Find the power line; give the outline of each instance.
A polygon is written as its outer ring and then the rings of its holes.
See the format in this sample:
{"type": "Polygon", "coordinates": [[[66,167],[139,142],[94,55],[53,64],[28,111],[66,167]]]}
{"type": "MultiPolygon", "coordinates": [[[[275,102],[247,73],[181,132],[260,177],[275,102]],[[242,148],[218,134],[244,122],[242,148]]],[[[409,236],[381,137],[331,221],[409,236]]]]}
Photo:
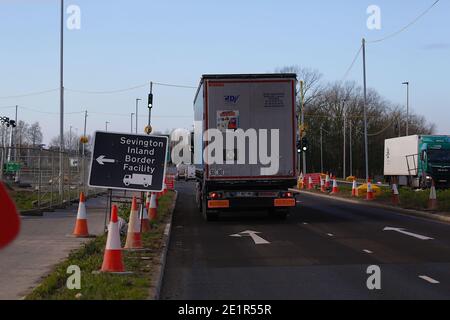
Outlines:
{"type": "Polygon", "coordinates": [[[348,68],[344,75],[341,79],[341,82],[343,82],[347,77],[350,72],[354,66],[362,50],[362,45],[361,45],[358,50],[352,62],[348,68]]]}
{"type": "Polygon", "coordinates": [[[128,91],[130,91],[146,87],[148,86],[148,83],[144,83],[146,84],[142,84],[130,87],[120,89],[104,91],[91,91],[85,90],[71,89],[67,88],[64,90],[71,92],[85,94],[111,94],[120,93],[128,91]]]}
{"type": "Polygon", "coordinates": [[[413,20],[409,23],[399,30],[393,33],[382,38],[370,41],[367,41],[367,43],[376,43],[381,42],[388,39],[393,37],[401,33],[406,30],[414,24],[430,11],[440,0],[436,0],[434,3],[418,16],[413,20]]]}
{"type": "Polygon", "coordinates": [[[24,94],[8,96],[1,96],[0,99],[10,99],[26,97],[35,96],[44,94],[57,91],[60,89],[48,89],[50,90],[46,90],[37,92],[33,92],[24,94]]]}
{"type": "Polygon", "coordinates": [[[157,82],[153,82],[154,85],[164,86],[171,87],[181,88],[192,89],[197,89],[197,87],[193,86],[183,85],[173,84],[161,83],[157,82]]]}

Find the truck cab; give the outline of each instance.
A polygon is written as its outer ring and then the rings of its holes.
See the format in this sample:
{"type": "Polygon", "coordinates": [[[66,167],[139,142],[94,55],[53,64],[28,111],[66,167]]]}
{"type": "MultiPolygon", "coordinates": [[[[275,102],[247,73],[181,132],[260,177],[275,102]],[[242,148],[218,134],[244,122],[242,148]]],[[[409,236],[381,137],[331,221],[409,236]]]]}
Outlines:
{"type": "Polygon", "coordinates": [[[423,136],[421,140],[420,150],[419,173],[421,186],[430,186],[433,179],[437,186],[438,185],[446,186],[450,185],[450,137],[443,137],[423,136]]]}

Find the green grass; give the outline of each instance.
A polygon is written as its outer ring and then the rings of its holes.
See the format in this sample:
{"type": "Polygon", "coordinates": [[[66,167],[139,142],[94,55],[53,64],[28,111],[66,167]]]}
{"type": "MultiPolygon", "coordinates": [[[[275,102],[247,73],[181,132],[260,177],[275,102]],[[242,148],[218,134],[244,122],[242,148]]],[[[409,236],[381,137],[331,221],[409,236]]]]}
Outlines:
{"type": "MultiPolygon", "coordinates": [[[[104,273],[96,274],[91,272],[100,270],[106,241],[106,235],[101,236],[85,244],[79,249],[72,252],[66,260],[57,265],[54,269],[31,294],[25,298],[29,300],[75,300],[77,294],[82,294],[78,299],[93,300],[140,300],[149,298],[149,291],[154,269],[154,264],[158,262],[162,246],[162,240],[165,226],[171,206],[174,200],[174,192],[169,192],[159,200],[158,218],[152,225],[152,231],[142,235],[144,247],[151,250],[144,252],[135,252],[123,251],[123,255],[126,271],[134,272],[129,275],[117,275],[104,273]],[[69,265],[78,265],[81,270],[81,290],[69,290],[66,286],[66,282],[69,275],[66,271],[69,265]],[[151,258],[143,261],[142,257],[151,258]]],[[[129,210],[129,206],[120,206],[119,216],[127,217],[129,210]]],[[[126,242],[123,236],[122,245],[126,242]]]]}
{"type": "MultiPolygon", "coordinates": [[[[430,189],[424,190],[416,190],[404,187],[406,188],[399,188],[400,207],[408,209],[423,210],[427,210],[428,206],[428,201],[430,193],[430,189]]],[[[450,189],[443,190],[437,190],[438,208],[438,212],[450,213],[450,189]]],[[[376,196],[375,202],[391,205],[391,191],[389,187],[380,187],[382,192],[376,196]]],[[[351,193],[352,187],[348,185],[340,185],[339,188],[340,192],[337,196],[345,198],[351,198],[351,193]]],[[[364,197],[359,197],[361,201],[364,197]]],[[[318,189],[316,192],[320,192],[318,189]]]]}
{"type": "MultiPolygon", "coordinates": [[[[38,209],[37,203],[38,197],[38,193],[34,191],[12,191],[11,195],[15,203],[18,210],[21,211],[25,211],[34,209],[38,209]]],[[[41,194],[40,200],[41,202],[41,207],[47,207],[50,205],[51,197],[50,193],[41,194]]],[[[55,190],[53,197],[53,204],[57,204],[59,200],[57,192],[55,190]]],[[[78,196],[78,191],[71,191],[71,199],[76,199],[78,196]]],[[[67,191],[65,194],[65,199],[67,199],[67,191]]]]}

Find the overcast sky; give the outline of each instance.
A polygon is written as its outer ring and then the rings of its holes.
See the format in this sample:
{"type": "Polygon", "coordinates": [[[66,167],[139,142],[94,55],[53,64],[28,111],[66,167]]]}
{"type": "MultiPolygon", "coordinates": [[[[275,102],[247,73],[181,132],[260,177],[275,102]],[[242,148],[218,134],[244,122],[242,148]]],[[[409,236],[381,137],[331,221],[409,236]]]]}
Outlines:
{"type": "MultiPolygon", "coordinates": [[[[71,91],[107,91],[138,86],[151,81],[197,86],[201,75],[205,73],[253,73],[270,72],[280,66],[299,65],[318,69],[322,72],[326,81],[340,80],[351,62],[360,45],[362,36],[372,41],[402,29],[435,1],[410,1],[405,0],[389,1],[336,1],[230,0],[224,1],[66,0],[66,6],[77,5],[81,10],[81,28],[77,30],[66,30],[65,55],[66,118],[65,123],[67,129],[71,125],[81,133],[83,122],[83,110],[89,110],[88,133],[104,128],[107,120],[111,131],[130,131],[130,113],[135,111],[135,99],[141,97],[139,130],[143,130],[145,122],[147,86],[112,94],[88,94],[71,91]],[[366,25],[368,5],[378,5],[381,10],[381,30],[369,30],[366,25]]],[[[57,89],[59,85],[59,0],[0,0],[0,115],[14,116],[14,105],[19,105],[19,118],[28,122],[39,121],[43,127],[45,143],[59,133],[58,121],[59,99],[58,90],[37,96],[4,98],[34,92],[57,89]]],[[[450,28],[448,22],[450,2],[442,0],[416,23],[396,36],[378,43],[367,44],[368,86],[375,89],[384,97],[394,103],[405,103],[405,88],[400,83],[408,80],[411,84],[411,108],[436,124],[438,133],[450,134],[450,82],[450,28]]],[[[153,113],[153,126],[160,131],[177,127],[192,128],[192,103],[196,89],[154,86],[155,106],[153,113]]],[[[362,83],[361,61],[359,58],[347,79],[362,83]]]]}

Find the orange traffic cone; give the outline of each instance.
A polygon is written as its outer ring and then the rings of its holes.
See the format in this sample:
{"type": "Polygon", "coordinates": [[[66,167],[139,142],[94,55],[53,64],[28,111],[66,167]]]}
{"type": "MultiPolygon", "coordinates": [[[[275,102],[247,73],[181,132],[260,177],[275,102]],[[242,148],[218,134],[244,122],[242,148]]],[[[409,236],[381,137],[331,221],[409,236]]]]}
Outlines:
{"type": "Polygon", "coordinates": [[[141,229],[142,232],[147,232],[151,230],[150,220],[149,219],[147,207],[141,205],[140,211],[141,215],[140,217],[141,229]]]}
{"type": "Polygon", "coordinates": [[[353,180],[352,189],[352,197],[358,197],[358,191],[357,184],[356,180],[353,180]]]}
{"type": "Polygon", "coordinates": [[[431,186],[429,199],[428,204],[428,209],[431,210],[437,210],[438,207],[436,190],[434,180],[432,182],[432,186],[431,186]]]}
{"type": "Polygon", "coordinates": [[[371,201],[375,199],[374,193],[373,190],[371,181],[369,180],[367,183],[367,193],[366,200],[367,200],[371,201]]]}
{"type": "Polygon", "coordinates": [[[320,181],[321,192],[325,193],[326,191],[325,181],[321,178],[320,181]]]}
{"type": "Polygon", "coordinates": [[[145,206],[148,212],[149,209],[150,203],[151,192],[147,192],[146,195],[146,201],[145,206]]]}
{"type": "Polygon", "coordinates": [[[152,193],[151,195],[150,202],[149,213],[150,221],[152,221],[156,220],[157,216],[157,206],[156,197],[157,199],[156,193],[152,193]]]}
{"type": "Polygon", "coordinates": [[[138,211],[136,197],[133,197],[131,210],[129,219],[127,237],[125,247],[127,249],[137,249],[142,248],[142,243],[140,225],[140,220],[138,215],[138,211]]]}
{"type": "Polygon", "coordinates": [[[333,185],[331,194],[335,194],[339,193],[339,189],[338,187],[337,180],[335,179],[333,179],[333,185]]]}
{"type": "Polygon", "coordinates": [[[308,180],[308,189],[310,190],[314,188],[313,181],[312,182],[312,177],[310,176],[308,180]]]}
{"type": "Polygon", "coordinates": [[[74,229],[73,234],[76,237],[89,237],[88,228],[86,209],[85,202],[85,196],[83,192],[81,192],[80,195],[79,205],[78,209],[77,216],[76,224],[74,229]]]}
{"type": "Polygon", "coordinates": [[[104,272],[109,272],[113,273],[118,272],[124,272],[125,270],[122,257],[122,252],[120,238],[120,234],[118,222],[117,205],[112,205],[111,220],[108,229],[108,234],[101,271],[104,272]]]}
{"type": "Polygon", "coordinates": [[[394,183],[392,186],[392,204],[394,205],[398,205],[399,203],[399,193],[398,189],[397,184],[394,183]]]}
{"type": "Polygon", "coordinates": [[[302,189],[304,189],[304,180],[303,173],[301,173],[298,179],[297,184],[297,188],[301,190],[302,189]]]}
{"type": "Polygon", "coordinates": [[[327,174],[325,180],[325,186],[327,189],[330,188],[331,185],[330,178],[329,174],[327,174]]]}

